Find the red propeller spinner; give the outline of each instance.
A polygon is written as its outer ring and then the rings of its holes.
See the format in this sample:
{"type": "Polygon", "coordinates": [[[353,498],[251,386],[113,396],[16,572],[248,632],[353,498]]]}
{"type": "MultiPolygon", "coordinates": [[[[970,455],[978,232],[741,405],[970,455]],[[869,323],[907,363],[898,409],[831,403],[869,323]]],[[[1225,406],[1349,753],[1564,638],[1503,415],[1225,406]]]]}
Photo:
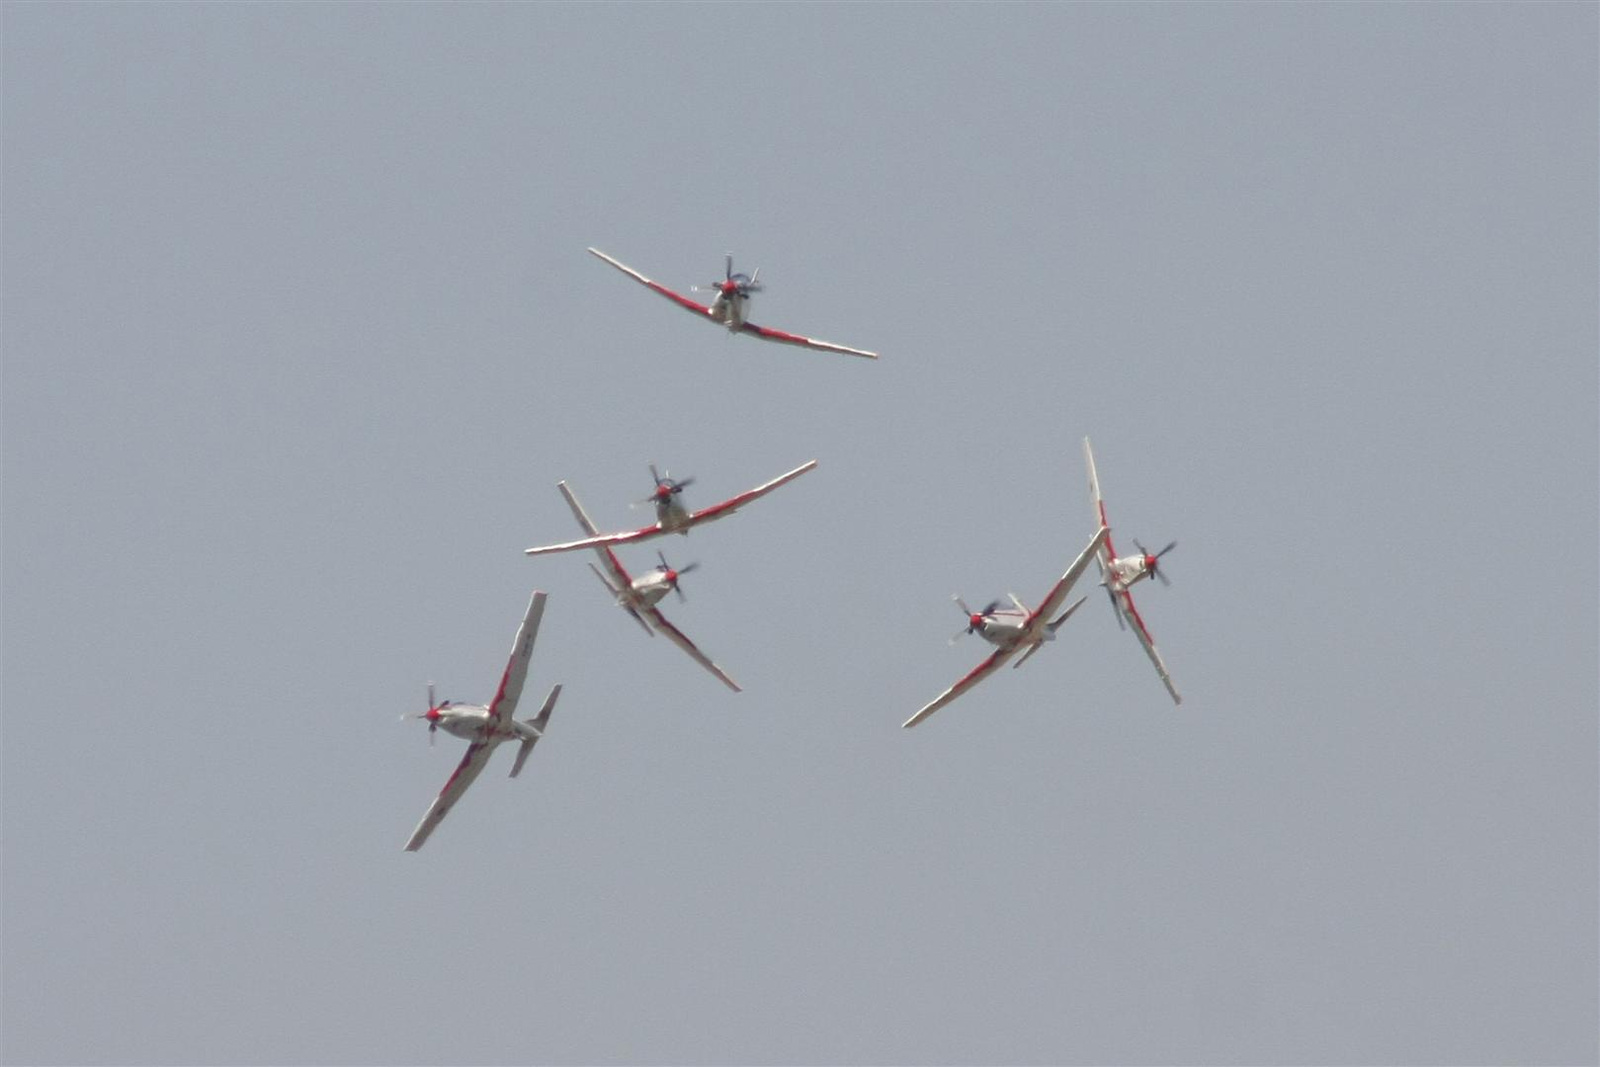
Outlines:
{"type": "Polygon", "coordinates": [[[1159,560],[1176,547],[1176,542],[1171,542],[1157,553],[1153,554],[1135,539],[1134,543],[1142,555],[1142,562],[1146,572],[1158,578],[1164,586],[1169,586],[1170,582],[1163,572],[1159,570],[1159,560]]]}

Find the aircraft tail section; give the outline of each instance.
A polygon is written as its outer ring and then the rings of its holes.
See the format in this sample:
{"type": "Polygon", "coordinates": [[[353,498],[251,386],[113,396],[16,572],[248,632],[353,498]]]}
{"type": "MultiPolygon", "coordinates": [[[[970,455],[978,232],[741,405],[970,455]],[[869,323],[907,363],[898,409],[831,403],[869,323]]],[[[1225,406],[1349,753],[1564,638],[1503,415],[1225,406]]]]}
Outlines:
{"type": "Polygon", "coordinates": [[[523,721],[524,725],[531,727],[534,732],[532,736],[525,736],[521,743],[510,774],[513,778],[518,775],[534,746],[542,735],[548,723],[554,705],[561,692],[561,685],[557,684],[551,690],[537,716],[523,721]]]}
{"type": "Polygon", "coordinates": [[[1047,628],[1053,633],[1057,631],[1067,620],[1085,601],[1087,597],[1080,597],[1070,608],[1055,620],[1047,623],[1047,628]]]}

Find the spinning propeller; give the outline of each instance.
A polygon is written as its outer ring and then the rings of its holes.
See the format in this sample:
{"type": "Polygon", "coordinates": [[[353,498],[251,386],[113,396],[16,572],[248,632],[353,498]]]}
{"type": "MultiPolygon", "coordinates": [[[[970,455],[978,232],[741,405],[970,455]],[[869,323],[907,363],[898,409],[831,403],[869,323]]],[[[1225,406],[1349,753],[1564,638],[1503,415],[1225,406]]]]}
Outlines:
{"type": "Polygon", "coordinates": [[[441,703],[435,704],[435,688],[434,683],[430,681],[427,685],[427,710],[419,713],[409,713],[402,716],[402,720],[411,719],[427,720],[429,727],[429,740],[431,746],[434,742],[434,736],[438,728],[440,713],[450,707],[452,701],[446,700],[441,703]]]}
{"type": "Polygon", "coordinates": [[[686,597],[680,588],[678,582],[681,575],[689,573],[698,567],[698,562],[693,562],[680,569],[674,569],[666,561],[663,553],[658,550],[658,558],[660,562],[659,570],[665,578],[670,586],[677,595],[680,601],[686,601],[686,597]]]}
{"type": "Polygon", "coordinates": [[[732,255],[730,251],[725,258],[725,279],[708,286],[695,286],[694,291],[714,291],[727,298],[747,296],[752,293],[761,291],[762,287],[758,282],[759,268],[752,274],[734,273],[732,269],[732,255]]]}
{"type": "Polygon", "coordinates": [[[1143,564],[1147,573],[1154,575],[1161,581],[1164,586],[1170,586],[1170,581],[1163,572],[1158,569],[1159,560],[1177,546],[1175,541],[1170,543],[1157,553],[1152,554],[1139,542],[1135,539],[1134,544],[1141,554],[1143,564]]]}
{"type": "Polygon", "coordinates": [[[962,636],[971,634],[982,629],[986,620],[992,616],[1001,603],[998,599],[992,601],[979,612],[973,612],[958,594],[952,598],[962,613],[968,617],[968,626],[951,637],[949,644],[953,644],[962,636]]]}
{"type": "Polygon", "coordinates": [[[677,480],[671,479],[670,470],[666,476],[661,475],[653,463],[648,466],[656,487],[650,497],[636,503],[661,505],[666,503],[695,481],[693,476],[677,480]]]}

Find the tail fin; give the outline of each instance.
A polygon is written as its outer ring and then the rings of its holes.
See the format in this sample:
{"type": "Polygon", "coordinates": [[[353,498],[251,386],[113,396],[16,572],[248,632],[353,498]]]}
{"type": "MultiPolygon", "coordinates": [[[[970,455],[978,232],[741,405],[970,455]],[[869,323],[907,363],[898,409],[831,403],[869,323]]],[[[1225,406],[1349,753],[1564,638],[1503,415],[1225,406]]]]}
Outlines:
{"type": "Polygon", "coordinates": [[[1059,629],[1067,620],[1085,601],[1087,597],[1080,597],[1070,608],[1055,620],[1047,623],[1047,628],[1053,633],[1059,629]]]}
{"type": "MultiPolygon", "coordinates": [[[[1079,607],[1086,601],[1087,597],[1080,597],[1071,607],[1056,619],[1045,624],[1050,638],[1054,636],[1056,632],[1079,607]]],[[[1030,647],[1012,664],[1013,668],[1018,668],[1043,646],[1044,640],[1042,639],[1030,647]]]]}
{"type": "Polygon", "coordinates": [[[518,775],[537,741],[542,735],[547,725],[554,705],[561,691],[561,685],[557,684],[551,690],[537,716],[531,719],[523,720],[524,724],[532,728],[534,736],[523,738],[509,777],[514,778],[518,775]]]}

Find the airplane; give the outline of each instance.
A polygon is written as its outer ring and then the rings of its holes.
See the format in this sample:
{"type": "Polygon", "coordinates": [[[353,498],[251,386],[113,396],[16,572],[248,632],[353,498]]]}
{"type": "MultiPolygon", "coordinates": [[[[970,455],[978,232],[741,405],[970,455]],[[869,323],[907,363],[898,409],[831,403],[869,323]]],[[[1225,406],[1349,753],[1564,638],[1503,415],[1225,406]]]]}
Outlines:
{"type": "MultiPolygon", "coordinates": [[[[1175,704],[1181,704],[1182,700],[1132,599],[1130,587],[1140,581],[1155,576],[1165,585],[1171,584],[1159,567],[1159,560],[1177,546],[1174,541],[1156,553],[1151,553],[1135,539],[1138,555],[1117,557],[1108,536],[1096,556],[1097,565],[1102,576],[1102,583],[1115,609],[1120,628],[1127,629],[1130,624],[1175,704]]],[[[1091,497],[1096,519],[1105,528],[1108,524],[1089,438],[1084,437],[1084,447],[1091,497]]]]}
{"type": "MultiPolygon", "coordinates": [[[[648,574],[632,579],[609,546],[603,543],[591,545],[608,573],[603,573],[591,563],[590,568],[602,582],[618,604],[650,635],[660,631],[733,691],[740,692],[741,687],[663,616],[656,605],[671,590],[681,599],[686,599],[678,584],[680,576],[699,566],[692,563],[680,569],[673,569],[659,552],[660,567],[648,574]]],[[[581,526],[595,539],[599,532],[565,481],[560,481],[558,487],[581,526]]]]}
{"type": "Polygon", "coordinates": [[[535,590],[515,639],[508,663],[495,698],[487,705],[465,705],[445,701],[435,705],[433,684],[428,685],[428,710],[403,717],[428,721],[430,744],[438,728],[470,742],[467,752],[405,845],[405,851],[418,851],[485,766],[497,745],[514,739],[521,743],[509,776],[516,778],[537,741],[542,737],[562,687],[558,683],[551,690],[537,716],[517,722],[512,718],[522,690],[546,600],[546,593],[535,590]]]}
{"type": "Polygon", "coordinates": [[[1050,618],[1065,600],[1093,556],[1105,542],[1109,531],[1102,526],[1037,608],[1030,611],[1013,595],[1011,608],[1001,608],[999,600],[974,613],[959,596],[953,598],[968,620],[968,626],[952,638],[952,643],[964,634],[976,633],[998,648],[987,659],[903,723],[903,728],[913,727],[958,697],[1020,652],[1022,657],[1012,666],[1019,667],[1046,642],[1054,639],[1057,631],[1087,598],[1082,597],[1057,618],[1050,618]]]}
{"type": "Polygon", "coordinates": [[[589,247],[588,251],[649,288],[684,308],[725,326],[733,335],[742,332],[765,340],[874,359],[878,358],[877,353],[807,337],[757,325],[747,320],[745,306],[751,294],[763,288],[757,280],[759,269],[752,275],[732,272],[732,253],[726,255],[724,279],[710,286],[694,288],[717,293],[710,306],[703,305],[663,286],[595,248],[589,247]]]}
{"type": "Polygon", "coordinates": [[[640,503],[651,504],[656,508],[657,523],[638,530],[600,535],[569,542],[525,549],[525,554],[532,556],[584,548],[638,542],[669,533],[687,534],[691,527],[731,514],[741,507],[815,467],[818,461],[812,460],[751,490],[692,513],[685,510],[679,499],[681,492],[694,481],[693,477],[676,480],[659,474],[654,464],[648,466],[656,487],[650,497],[640,503]]]}

